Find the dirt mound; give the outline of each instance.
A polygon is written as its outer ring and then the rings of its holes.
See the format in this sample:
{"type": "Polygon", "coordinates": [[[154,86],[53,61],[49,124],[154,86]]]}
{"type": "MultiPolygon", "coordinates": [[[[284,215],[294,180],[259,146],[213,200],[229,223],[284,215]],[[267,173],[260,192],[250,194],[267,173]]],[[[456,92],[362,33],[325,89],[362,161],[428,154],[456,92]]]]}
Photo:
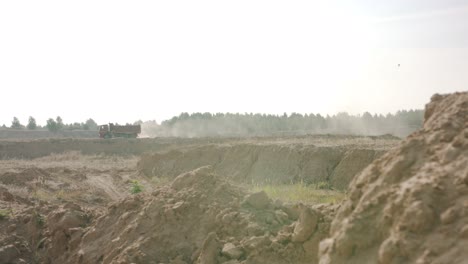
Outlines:
{"type": "Polygon", "coordinates": [[[54,210],[46,218],[47,231],[43,249],[38,255],[44,263],[220,263],[317,263],[318,242],[327,235],[336,207],[321,205],[310,207],[301,204],[295,205],[283,205],[280,201],[273,202],[263,192],[250,194],[215,175],[211,167],[203,167],[196,170],[180,175],[169,185],[160,187],[149,194],[136,195],[110,205],[106,214],[100,217],[86,228],[89,219],[83,209],[75,205],[69,205],[68,211],[64,206],[54,210]]]}
{"type": "Polygon", "coordinates": [[[74,203],[66,203],[48,214],[45,220],[46,227],[44,230],[43,237],[38,246],[40,249],[36,253],[40,258],[41,263],[67,263],[71,252],[78,246],[85,231],[85,227],[89,225],[91,219],[95,217],[94,212],[86,210],[74,203]]]}
{"type": "Polygon", "coordinates": [[[331,182],[334,187],[340,189],[345,189],[353,177],[375,159],[383,154],[385,150],[380,150],[342,147],[338,146],[330,147],[318,147],[313,145],[293,144],[288,145],[274,144],[236,144],[222,145],[208,144],[210,145],[198,146],[152,154],[143,155],[138,164],[138,169],[147,176],[168,177],[175,177],[185,171],[192,170],[202,166],[210,165],[214,168],[215,172],[237,182],[260,183],[260,184],[302,182],[308,183],[331,182]]]}
{"type": "MultiPolygon", "coordinates": [[[[214,173],[212,167],[202,167],[196,170],[182,174],[174,179],[170,184],[154,188],[152,192],[130,195],[125,198],[113,203],[104,211],[97,206],[89,207],[84,203],[66,202],[58,203],[54,200],[48,201],[21,198],[0,185],[0,263],[170,263],[174,264],[195,263],[317,263],[319,241],[327,236],[334,214],[337,209],[337,205],[322,205],[308,206],[300,204],[284,204],[279,201],[272,201],[264,192],[248,193],[241,188],[232,185],[214,173]]],[[[54,176],[53,171],[43,169],[42,173],[54,176]]]]}
{"type": "MultiPolygon", "coordinates": [[[[72,248],[76,248],[76,242],[81,240],[81,236],[85,226],[89,224],[89,220],[96,217],[93,212],[82,209],[79,205],[72,203],[66,203],[59,206],[46,203],[34,203],[30,201],[25,202],[25,200],[14,195],[8,194],[13,199],[8,199],[9,208],[5,208],[4,198],[0,203],[0,263],[67,263],[68,251],[72,248]]],[[[5,190],[0,189],[3,199],[5,196],[5,190]]]]}
{"type": "Polygon", "coordinates": [[[10,193],[6,188],[0,187],[0,263],[38,263],[35,254],[36,250],[39,246],[43,231],[44,215],[50,210],[47,206],[35,204],[31,201],[10,193]]]}
{"type": "Polygon", "coordinates": [[[320,243],[320,264],[334,263],[466,263],[468,257],[468,176],[468,92],[446,95],[435,95],[426,108],[424,128],[408,137],[406,141],[396,149],[392,150],[368,167],[351,182],[349,190],[349,199],[343,203],[331,226],[331,237],[320,243]]]}
{"type": "Polygon", "coordinates": [[[104,205],[123,196],[119,193],[128,186],[120,175],[125,174],[112,171],[100,171],[91,169],[85,170],[77,170],[64,167],[54,167],[52,168],[16,168],[12,171],[0,172],[0,187],[6,188],[13,192],[24,193],[21,198],[36,199],[53,202],[53,201],[61,203],[67,200],[78,201],[89,204],[99,204],[104,205]]]}
{"type": "Polygon", "coordinates": [[[39,169],[33,168],[29,168],[19,172],[7,172],[0,175],[0,182],[1,184],[10,185],[14,185],[23,186],[28,182],[32,182],[37,178],[47,175],[44,171],[39,169]]]}

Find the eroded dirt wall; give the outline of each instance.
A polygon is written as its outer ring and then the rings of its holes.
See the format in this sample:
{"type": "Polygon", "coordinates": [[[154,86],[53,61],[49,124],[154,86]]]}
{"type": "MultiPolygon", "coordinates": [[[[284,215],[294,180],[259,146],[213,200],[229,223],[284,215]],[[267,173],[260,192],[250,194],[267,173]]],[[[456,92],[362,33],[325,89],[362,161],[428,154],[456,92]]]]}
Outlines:
{"type": "Polygon", "coordinates": [[[146,175],[152,177],[174,177],[183,172],[195,169],[201,166],[211,165],[215,172],[238,182],[245,182],[257,184],[303,182],[307,183],[330,182],[335,188],[345,189],[355,174],[359,172],[374,160],[385,152],[384,150],[360,149],[345,147],[317,147],[313,145],[279,145],[238,144],[234,145],[209,145],[145,155],[141,159],[138,164],[138,169],[146,175]]]}
{"type": "Polygon", "coordinates": [[[308,183],[329,182],[337,189],[345,189],[353,176],[386,151],[400,143],[399,139],[384,137],[358,137],[354,136],[312,135],[311,136],[291,137],[237,138],[210,138],[188,139],[175,138],[135,139],[57,139],[18,141],[0,141],[0,159],[15,159],[20,158],[31,159],[49,155],[74,151],[80,152],[85,155],[119,155],[124,156],[143,155],[137,168],[148,176],[169,177],[174,177],[184,172],[208,165],[213,166],[218,174],[238,181],[260,184],[302,182],[308,183]]]}

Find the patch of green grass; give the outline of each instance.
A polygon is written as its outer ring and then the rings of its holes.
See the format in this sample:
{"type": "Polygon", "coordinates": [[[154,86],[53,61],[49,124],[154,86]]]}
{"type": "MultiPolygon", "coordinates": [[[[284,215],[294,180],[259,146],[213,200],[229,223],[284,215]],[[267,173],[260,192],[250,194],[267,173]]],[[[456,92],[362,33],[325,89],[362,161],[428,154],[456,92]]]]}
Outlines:
{"type": "Polygon", "coordinates": [[[325,181],[321,181],[313,185],[316,189],[323,190],[331,190],[333,189],[330,183],[325,181]]]}
{"type": "Polygon", "coordinates": [[[140,181],[134,180],[131,182],[131,186],[130,190],[131,194],[135,194],[139,193],[143,191],[143,186],[138,182],[140,181]]]}
{"type": "Polygon", "coordinates": [[[56,198],[59,200],[65,200],[65,193],[62,189],[60,190],[56,193],[56,198]]]}
{"type": "Polygon", "coordinates": [[[8,219],[10,217],[10,213],[12,213],[8,210],[0,210],[0,220],[8,219]]]}
{"type": "Polygon", "coordinates": [[[285,202],[301,202],[310,204],[325,203],[337,203],[342,201],[345,197],[344,192],[333,190],[330,189],[328,185],[319,183],[315,184],[308,185],[303,183],[297,183],[293,184],[286,184],[270,185],[256,186],[252,187],[252,191],[265,191],[269,197],[273,199],[277,199],[281,200],[285,202]]]}
{"type": "Polygon", "coordinates": [[[36,220],[36,224],[40,227],[44,226],[45,222],[45,219],[43,215],[37,212],[34,212],[35,220],[36,220]]]}

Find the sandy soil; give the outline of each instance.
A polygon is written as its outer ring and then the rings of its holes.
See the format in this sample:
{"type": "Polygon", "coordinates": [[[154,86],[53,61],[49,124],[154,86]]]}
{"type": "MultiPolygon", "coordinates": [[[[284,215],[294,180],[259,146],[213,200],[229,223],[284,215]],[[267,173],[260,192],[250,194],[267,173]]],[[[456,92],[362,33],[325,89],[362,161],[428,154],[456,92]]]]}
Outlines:
{"type": "Polygon", "coordinates": [[[302,144],[269,143],[259,144],[234,143],[232,144],[211,144],[167,151],[161,151],[157,153],[143,155],[138,163],[138,170],[150,177],[174,178],[183,172],[192,170],[202,166],[208,165],[212,166],[217,174],[236,182],[265,185],[269,184],[316,183],[325,182],[336,189],[345,190],[354,176],[374,160],[382,155],[386,151],[373,149],[366,146],[334,146],[318,147],[314,145],[302,144]]]}
{"type": "Polygon", "coordinates": [[[321,252],[320,263],[380,263],[384,264],[399,263],[467,263],[468,259],[468,160],[468,92],[443,96],[436,94],[426,108],[424,128],[408,137],[400,147],[390,151],[366,169],[352,181],[349,190],[349,199],[344,202],[332,224],[331,237],[320,244],[321,252]]]}
{"type": "Polygon", "coordinates": [[[318,242],[327,235],[337,205],[317,205],[285,204],[280,201],[272,201],[262,192],[252,194],[240,187],[231,184],[223,177],[216,175],[211,167],[204,167],[178,176],[170,183],[159,186],[136,170],[137,157],[84,156],[76,152],[71,152],[29,160],[0,160],[0,209],[3,214],[0,224],[0,263],[226,263],[289,263],[308,263],[317,261],[318,242]],[[145,190],[140,194],[134,195],[130,193],[132,180],[138,180],[145,190]]]}
{"type": "Polygon", "coordinates": [[[436,95],[427,106],[424,128],[410,136],[404,142],[390,138],[320,136],[250,139],[159,139],[96,141],[92,140],[47,140],[0,143],[0,152],[3,158],[0,162],[0,263],[152,263],[159,264],[210,263],[243,264],[266,263],[466,263],[468,239],[468,92],[444,96],[436,95]],[[348,178],[330,177],[351,170],[359,170],[358,159],[369,160],[370,165],[351,180],[346,199],[340,204],[290,204],[271,199],[263,192],[252,193],[237,185],[236,177],[258,177],[269,174],[273,178],[292,177],[322,170],[327,171],[329,182],[344,183],[348,178]],[[167,184],[155,183],[159,172],[172,173],[167,184]],[[131,194],[135,179],[143,186],[143,193],[131,194]],[[368,156],[369,151],[389,151],[376,159],[368,156]],[[336,165],[329,167],[329,160],[336,160],[336,165]]]}
{"type": "MultiPolygon", "coordinates": [[[[120,147],[138,145],[138,141],[82,141],[66,139],[58,140],[11,142],[3,142],[2,146],[15,149],[14,155],[21,156],[25,153],[38,158],[26,159],[11,158],[0,160],[0,209],[4,216],[0,223],[0,259],[6,263],[201,263],[209,263],[208,258],[215,262],[248,263],[304,263],[317,262],[318,242],[327,235],[337,205],[315,205],[287,204],[269,199],[264,193],[253,194],[228,182],[230,178],[217,172],[213,168],[198,170],[172,178],[168,184],[161,186],[159,180],[140,173],[137,164],[143,159],[139,156],[121,155],[120,147]],[[46,143],[48,152],[71,146],[78,146],[82,149],[89,147],[87,155],[75,151],[51,154],[39,148],[46,143]],[[143,194],[135,195],[130,193],[132,180],[138,180],[144,188],[143,194]],[[223,254],[202,252],[212,242],[221,250],[226,247],[223,254]],[[90,154],[101,146],[109,146],[108,153],[90,154]],[[142,210],[152,215],[151,222],[142,210]],[[143,234],[161,234],[161,236],[148,236],[143,234]]],[[[386,146],[385,139],[336,137],[336,142],[329,136],[307,138],[272,138],[259,142],[253,139],[243,140],[240,144],[261,150],[265,162],[282,154],[272,156],[261,149],[301,149],[305,146],[316,148],[312,143],[324,147],[353,148],[356,144],[386,146]]],[[[177,140],[176,144],[169,146],[173,141],[158,143],[178,151],[207,147],[235,145],[239,140],[233,139],[227,143],[225,139],[177,140]]],[[[236,162],[231,160],[234,172],[236,162]]],[[[300,165],[292,163],[289,168],[300,165]]]]}

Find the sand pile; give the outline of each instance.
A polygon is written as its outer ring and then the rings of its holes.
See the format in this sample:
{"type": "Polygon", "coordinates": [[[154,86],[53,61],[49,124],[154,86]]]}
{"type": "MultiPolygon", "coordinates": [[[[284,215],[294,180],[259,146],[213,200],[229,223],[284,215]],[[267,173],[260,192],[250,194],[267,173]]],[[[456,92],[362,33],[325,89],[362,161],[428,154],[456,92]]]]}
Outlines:
{"type": "Polygon", "coordinates": [[[350,183],[349,199],[343,203],[332,223],[331,237],[320,243],[320,263],[380,263],[384,264],[395,263],[467,263],[468,255],[468,180],[468,92],[445,95],[435,95],[426,108],[424,128],[408,137],[398,148],[391,151],[368,167],[350,183]]]}
{"type": "Polygon", "coordinates": [[[62,254],[61,263],[227,263],[317,263],[318,242],[327,235],[336,206],[317,206],[313,208],[302,205],[284,205],[277,201],[273,202],[263,192],[248,194],[236,187],[229,184],[213,173],[211,167],[205,167],[180,175],[170,185],[157,188],[152,194],[136,195],[109,206],[108,213],[98,219],[90,226],[86,228],[75,227],[81,218],[75,217],[75,221],[64,221],[76,223],[59,235],[61,239],[59,245],[50,244],[49,253],[60,248],[62,254]]]}

